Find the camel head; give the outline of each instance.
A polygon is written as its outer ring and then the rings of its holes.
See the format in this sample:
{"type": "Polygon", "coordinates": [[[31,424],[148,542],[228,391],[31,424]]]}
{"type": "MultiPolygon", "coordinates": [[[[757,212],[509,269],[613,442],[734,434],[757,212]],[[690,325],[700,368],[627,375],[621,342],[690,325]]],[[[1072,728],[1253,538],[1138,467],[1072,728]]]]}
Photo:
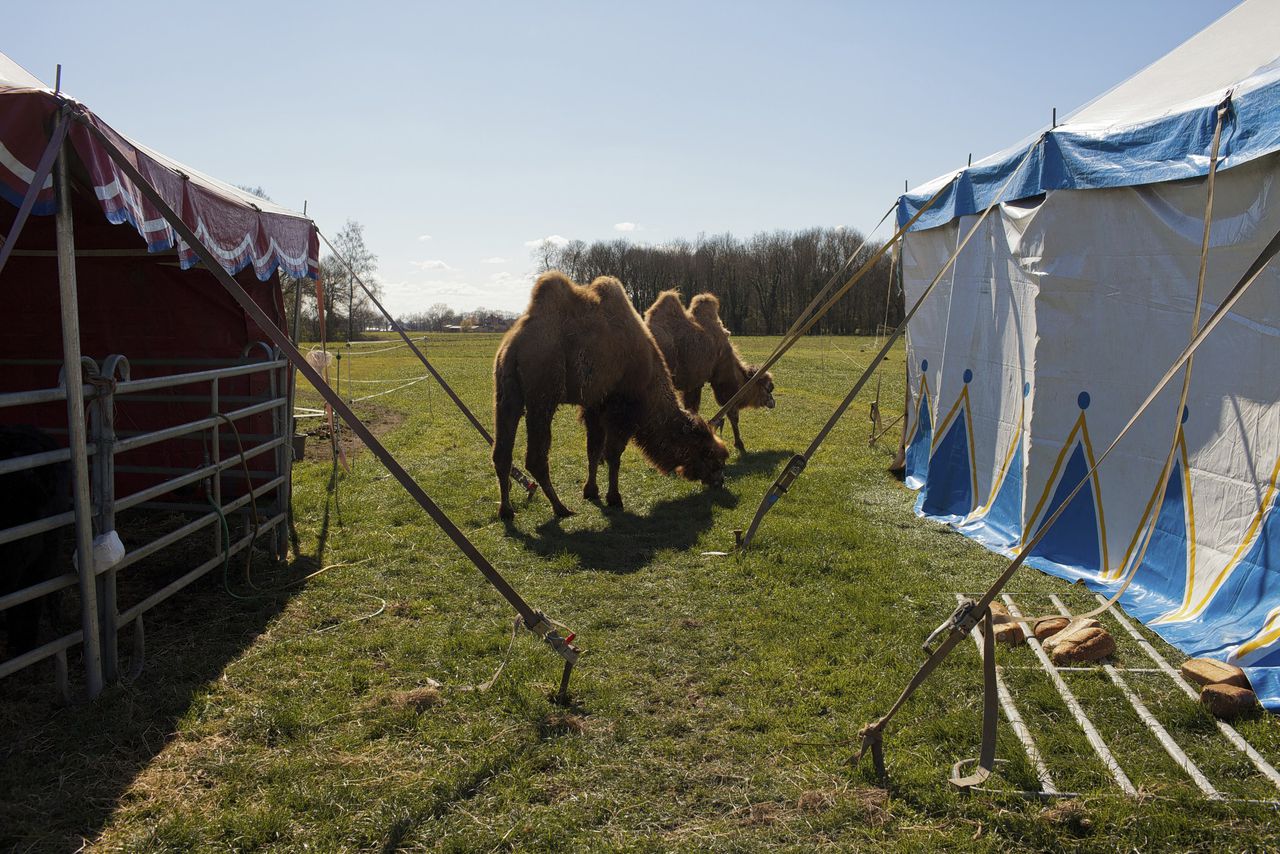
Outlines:
{"type": "Polygon", "coordinates": [[[679,462],[674,468],[676,473],[688,480],[700,482],[708,486],[718,487],[724,484],[723,470],[728,457],[727,447],[705,420],[696,414],[684,413],[687,419],[683,426],[681,436],[674,449],[679,462]]]}
{"type": "MultiPolygon", "coordinates": [[[[761,407],[771,409],[777,405],[773,395],[774,383],[770,372],[765,372],[763,376],[754,382],[740,405],[744,407],[761,407]]],[[[745,366],[745,381],[750,381],[759,371],[758,366],[745,366]]]]}

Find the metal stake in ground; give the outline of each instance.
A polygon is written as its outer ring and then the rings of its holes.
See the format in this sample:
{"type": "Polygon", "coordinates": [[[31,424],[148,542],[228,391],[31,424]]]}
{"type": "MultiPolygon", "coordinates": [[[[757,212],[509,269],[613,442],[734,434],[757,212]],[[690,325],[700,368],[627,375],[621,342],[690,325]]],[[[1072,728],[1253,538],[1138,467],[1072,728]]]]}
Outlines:
{"type": "MultiPolygon", "coordinates": [[[[472,425],[491,447],[494,443],[493,437],[416,345],[401,325],[389,313],[356,272],[353,267],[337,250],[324,234],[317,229],[317,233],[333,254],[346,269],[392,327],[472,425]]],[[[511,470],[511,478],[521,485],[531,498],[537,490],[537,486],[524,472],[513,466],[511,470]]]]}
{"type": "Polygon", "coordinates": [[[565,661],[557,700],[566,701],[569,678],[581,652],[572,644],[573,632],[564,637],[545,614],[532,608],[407,472],[361,420],[356,416],[254,300],[225,270],[212,253],[105,133],[85,117],[76,117],[97,138],[118,168],[127,175],[141,193],[200,258],[205,267],[342,418],[410,495],[518,613],[525,627],[553,649],[565,661]]]}

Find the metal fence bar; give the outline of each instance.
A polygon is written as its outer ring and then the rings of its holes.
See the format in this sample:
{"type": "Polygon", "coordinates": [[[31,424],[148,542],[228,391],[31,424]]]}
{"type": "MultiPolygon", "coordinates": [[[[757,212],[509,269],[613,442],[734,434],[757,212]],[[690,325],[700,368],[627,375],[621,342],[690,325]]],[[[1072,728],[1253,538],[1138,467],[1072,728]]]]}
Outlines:
{"type": "Polygon", "coordinates": [[[1057,671],[1034,634],[1026,623],[1012,596],[1003,593],[1002,598],[1014,618],[1018,620],[1027,642],[1039,660],[1063,700],[1076,723],[1080,726],[1101,762],[1124,793],[1131,796],[1137,796],[1136,789],[1113,755],[1091,721],[1084,712],[1074,694],[1057,671]]]}
{"type": "MultiPolygon", "coordinates": [[[[128,553],[116,567],[123,569],[146,558],[168,546],[195,533],[204,527],[219,521],[218,513],[210,512],[128,553]]],[[[222,512],[225,516],[251,502],[248,492],[222,506],[222,512]]],[[[280,477],[253,489],[255,498],[275,487],[285,477],[280,477]]],[[[221,552],[221,542],[217,551],[221,552]]]]}
{"type": "MultiPolygon", "coordinates": [[[[47,643],[22,655],[0,663],[0,679],[66,651],[83,640],[83,630],[76,631],[47,643]]],[[[114,569],[121,570],[197,531],[202,527],[218,520],[217,513],[210,512],[206,516],[129,553],[114,569]]],[[[74,585],[79,578],[75,573],[69,573],[0,599],[0,610],[35,597],[74,585]],[[16,598],[23,594],[31,593],[39,588],[48,588],[26,598],[16,598]]],[[[117,631],[135,618],[168,596],[156,599],[156,593],[142,603],[117,616],[116,623],[117,631]]],[[[199,577],[193,570],[162,590],[173,588],[170,595],[186,586],[199,577]]],[[[250,502],[247,493],[230,502],[223,509],[223,515],[250,502]]],[[[259,535],[276,527],[285,516],[281,514],[260,526],[259,535]]],[[[253,490],[255,498],[279,485],[274,480],[253,490]]],[[[202,564],[204,574],[222,558],[220,549],[219,554],[206,566],[202,564]]],[[[232,550],[232,555],[243,549],[246,540],[241,540],[232,550]]]]}
{"type": "MultiPolygon", "coordinates": [[[[57,450],[42,452],[25,456],[11,458],[0,461],[0,476],[41,467],[47,465],[71,461],[71,452],[69,448],[62,448],[57,450]]],[[[97,454],[97,449],[91,446],[86,449],[89,456],[97,454]]]]}
{"type": "MultiPolygon", "coordinates": [[[[1058,790],[1028,728],[1018,710],[1003,678],[1003,666],[996,665],[996,685],[1000,704],[1006,718],[1024,750],[1035,771],[1041,786],[1041,791],[1046,794],[1058,794],[1058,790]]],[[[981,657],[983,651],[983,637],[977,627],[969,633],[981,657]]],[[[956,598],[958,603],[965,601],[965,597],[957,593],[956,598]]]]}
{"type": "Polygon", "coordinates": [[[210,370],[166,375],[150,378],[146,378],[118,383],[116,394],[129,394],[162,388],[175,387],[202,383],[217,378],[227,378],[248,375],[273,369],[287,364],[287,360],[272,360],[210,370]]]}
{"type": "MultiPolygon", "coordinates": [[[[137,617],[197,580],[227,559],[238,553],[251,544],[255,535],[251,532],[231,546],[224,554],[217,555],[132,607],[120,615],[120,626],[126,625],[137,617]]],[[[258,534],[266,533],[287,518],[287,514],[279,513],[260,526],[258,534]]]]}
{"type": "MultiPolygon", "coordinates": [[[[196,469],[181,477],[172,479],[132,494],[118,500],[116,504],[117,510],[128,509],[151,499],[204,479],[215,473],[215,469],[219,471],[224,470],[240,463],[240,454],[223,461],[215,465],[206,466],[196,469]]],[[[245,451],[244,460],[251,459],[273,449],[282,443],[288,441],[284,436],[275,440],[255,446],[245,451]]]]}
{"type": "MultiPolygon", "coordinates": [[[[230,377],[248,375],[280,367],[287,364],[287,360],[275,360],[268,362],[257,362],[203,371],[164,375],[118,383],[115,394],[130,394],[172,387],[178,387],[205,382],[215,376],[226,378],[230,377]]],[[[0,409],[21,406],[65,401],[67,397],[66,388],[52,388],[25,390],[0,394],[0,409]]],[[[81,392],[85,400],[91,400],[98,392],[92,385],[82,385],[81,392]]],[[[146,360],[139,360],[138,364],[146,364],[146,360]]]]}
{"type": "MultiPolygon", "coordinates": [[[[1159,669],[1171,678],[1175,684],[1190,698],[1198,702],[1198,693],[1181,675],[1136,629],[1113,605],[1108,611],[1138,644],[1159,669]]],[[[1245,755],[1259,772],[1280,790],[1280,773],[1246,740],[1228,723],[1215,719],[1218,729],[1236,749],[1245,755]]],[[[1101,596],[1096,596],[1097,600],[1104,605],[1107,600],[1101,596]]]]}
{"type": "Polygon", "coordinates": [[[83,638],[83,630],[77,630],[69,634],[49,642],[13,659],[0,663],[0,679],[10,675],[48,658],[52,657],[82,642],[83,638]]]}
{"type": "MultiPolygon", "coordinates": [[[[104,359],[99,377],[93,378],[100,392],[91,405],[90,424],[92,443],[96,451],[93,459],[92,496],[96,512],[96,529],[100,535],[115,530],[115,514],[114,425],[115,407],[113,387],[117,372],[126,381],[130,377],[129,362],[122,355],[112,355],[104,359]]],[[[103,679],[109,683],[116,679],[118,670],[116,569],[112,566],[102,572],[98,571],[95,564],[94,572],[98,577],[98,606],[101,637],[103,679]]]]}
{"type": "Polygon", "coordinates": [[[0,596],[0,612],[12,607],[75,585],[78,577],[75,573],[66,573],[30,586],[4,596],[0,596]]]}
{"type": "MultiPolygon", "coordinates": [[[[267,361],[226,365],[225,360],[140,360],[140,364],[221,364],[218,368],[132,380],[123,356],[108,357],[100,374],[109,381],[121,367],[123,380],[115,383],[95,381],[74,386],[63,382],[57,387],[0,394],[0,409],[65,401],[70,409],[74,397],[92,403],[89,436],[84,437],[82,460],[93,458],[92,496],[85,507],[0,531],[0,545],[74,523],[80,530],[77,551],[92,563],[92,548],[83,541],[92,538],[91,520],[102,533],[114,528],[116,512],[146,503],[150,499],[211,476],[218,494],[222,473],[246,460],[275,450],[276,477],[270,472],[251,472],[250,477],[272,478],[224,506],[223,513],[239,509],[253,498],[275,491],[278,506],[288,478],[280,460],[288,440],[279,432],[288,398],[279,395],[279,376],[290,363],[271,352],[267,361]],[[196,440],[192,434],[208,430],[213,433],[214,463],[195,470],[175,469],[181,475],[116,501],[114,456],[168,440],[196,440]],[[149,432],[117,432],[114,428],[114,395],[135,393],[134,402],[183,402],[176,399],[209,400],[213,413],[210,418],[149,432]],[[234,421],[264,412],[272,413],[272,435],[242,434],[241,439],[268,440],[223,460],[220,443],[236,438],[219,434],[218,405],[223,402],[261,401],[225,414],[234,421]],[[218,380],[266,372],[271,382],[268,400],[256,395],[218,396],[218,380]],[[214,386],[210,398],[193,395],[147,396],[146,392],[209,382],[214,386]]],[[[118,565],[100,570],[82,561],[92,579],[72,571],[0,597],[0,611],[81,583],[82,629],[0,664],[0,678],[52,656],[64,663],[67,649],[81,643],[85,645],[86,683],[91,697],[101,690],[103,681],[113,679],[118,668],[116,641],[118,628],[190,583],[223,558],[221,544],[214,545],[220,555],[130,609],[126,620],[118,614],[114,586],[117,572],[218,521],[214,511],[129,553],[118,565]],[[85,626],[92,624],[94,629],[88,641],[85,626]]],[[[74,463],[77,427],[69,417],[67,428],[51,428],[52,433],[70,435],[72,447],[0,461],[0,475],[61,463],[74,463]]],[[[259,533],[273,532],[276,551],[286,540],[279,532],[287,511],[277,514],[260,527],[259,533]]],[[[65,360],[3,360],[3,364],[66,365],[65,360]]],[[[239,552],[253,540],[252,534],[231,549],[239,552]]],[[[63,370],[73,383],[80,375],[63,370]]]]}
{"type": "MultiPolygon", "coordinates": [[[[211,416],[197,420],[120,440],[116,444],[117,453],[123,453],[157,443],[208,429],[222,423],[220,418],[211,416]]],[[[280,397],[224,414],[229,418],[237,420],[287,405],[287,398],[280,397]]]]}
{"type": "MultiPolygon", "coordinates": [[[[1195,764],[1186,754],[1140,698],[1131,689],[1115,667],[1110,664],[1103,664],[1103,669],[1109,678],[1124,695],[1140,718],[1173,761],[1188,775],[1199,789],[1211,800],[1221,800],[1222,796],[1195,764]]],[[[1056,595],[1050,595],[1050,600],[1062,615],[1072,617],[1071,612],[1056,595]]]]}

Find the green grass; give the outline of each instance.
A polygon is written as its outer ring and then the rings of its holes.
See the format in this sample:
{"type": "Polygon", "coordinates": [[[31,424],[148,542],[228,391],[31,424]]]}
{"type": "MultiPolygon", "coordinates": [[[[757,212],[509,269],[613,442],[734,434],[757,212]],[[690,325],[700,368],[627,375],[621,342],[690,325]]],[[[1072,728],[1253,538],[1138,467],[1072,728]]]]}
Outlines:
{"type": "MultiPolygon", "coordinates": [[[[490,692],[473,691],[505,660],[513,612],[366,451],[330,490],[331,465],[313,460],[295,467],[295,511],[302,555],[291,567],[256,561],[254,581],[265,588],[298,578],[308,568],[341,564],[282,595],[247,601],[229,599],[215,576],[148,616],[148,668],[136,683],[113,687],[93,705],[57,709],[41,683],[6,688],[0,725],[14,736],[0,772],[0,840],[19,848],[76,848],[83,836],[103,850],[720,850],[795,849],[1274,850],[1280,842],[1272,808],[1204,802],[1100,672],[1067,676],[1142,794],[1139,800],[1120,797],[1027,648],[1001,652],[1012,689],[1062,788],[1085,793],[1073,811],[1008,794],[957,794],[944,782],[953,761],[977,754],[980,705],[978,656],[966,641],[887,730],[890,791],[845,764],[857,728],[886,710],[921,661],[919,642],[954,607],[954,592],[984,589],[1004,562],[970,541],[913,515],[914,495],[885,474],[895,442],[867,447],[869,389],[763,526],[750,552],[705,558],[702,551],[727,550],[784,461],[806,445],[870,357],[872,338],[812,339],[802,341],[776,369],[779,408],[742,417],[748,456],[732,458],[725,490],[714,491],[658,474],[629,450],[622,470],[623,513],[609,514],[579,497],[586,467],[583,431],[568,408],[556,418],[552,478],[578,516],[556,522],[544,500],[519,501],[513,528],[501,524],[487,447],[429,381],[371,401],[407,416],[384,440],[416,478],[530,602],[573,628],[586,652],[574,676],[572,709],[551,704],[560,662],[526,633],[517,637],[504,673],[490,692]],[[440,682],[439,703],[405,704],[399,694],[440,682]]],[[[1217,735],[1210,718],[1159,676],[1132,674],[1128,680],[1218,785],[1234,797],[1272,797],[1217,735]]],[[[491,360],[498,336],[432,336],[427,352],[483,420],[491,421],[491,360]]],[[[422,374],[412,356],[402,350],[343,359],[343,382],[422,374]]],[[[1049,611],[1049,592],[1083,610],[1090,598],[1061,582],[1026,569],[1010,586],[1027,610],[1049,611]]],[[[1035,777],[1003,722],[998,755],[1007,760],[993,788],[1032,787],[1035,777]]],[[[1261,716],[1238,727],[1267,757],[1280,759],[1274,719],[1261,716]]],[[[901,352],[883,376],[885,412],[903,400],[901,352]]],[[[1117,629],[1120,663],[1147,666],[1134,642],[1117,629]]],[[[744,338],[737,341],[748,357],[762,358],[775,339],[744,338]]]]}

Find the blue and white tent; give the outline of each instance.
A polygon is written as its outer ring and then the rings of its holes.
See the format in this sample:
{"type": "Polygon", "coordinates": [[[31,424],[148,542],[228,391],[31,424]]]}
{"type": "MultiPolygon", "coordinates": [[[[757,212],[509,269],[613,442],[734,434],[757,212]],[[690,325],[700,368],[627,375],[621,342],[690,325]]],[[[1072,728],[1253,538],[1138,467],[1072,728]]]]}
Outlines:
{"type": "MultiPolygon", "coordinates": [[[[1280,2],[1248,0],[1192,39],[1047,131],[967,167],[903,239],[902,264],[907,304],[915,301],[985,210],[998,203],[908,327],[907,482],[920,491],[917,509],[1001,553],[1014,554],[1058,506],[1121,429],[1192,336],[1212,137],[1219,104],[1229,104],[1222,132],[1201,323],[1280,229],[1280,2]]],[[[1028,562],[1039,569],[1110,591],[1132,571],[1135,578],[1121,601],[1126,609],[1188,654],[1218,658],[1244,666],[1265,706],[1280,709],[1280,335],[1280,264],[1274,260],[1194,356],[1187,406],[1178,414],[1180,381],[1169,385],[1073,501],[1028,562]],[[1140,539],[1154,513],[1154,535],[1138,567],[1140,539]],[[1175,461],[1167,483],[1160,475],[1172,447],[1175,461]]],[[[902,225],[954,177],[952,172],[900,198],[897,219],[902,225]]]]}

